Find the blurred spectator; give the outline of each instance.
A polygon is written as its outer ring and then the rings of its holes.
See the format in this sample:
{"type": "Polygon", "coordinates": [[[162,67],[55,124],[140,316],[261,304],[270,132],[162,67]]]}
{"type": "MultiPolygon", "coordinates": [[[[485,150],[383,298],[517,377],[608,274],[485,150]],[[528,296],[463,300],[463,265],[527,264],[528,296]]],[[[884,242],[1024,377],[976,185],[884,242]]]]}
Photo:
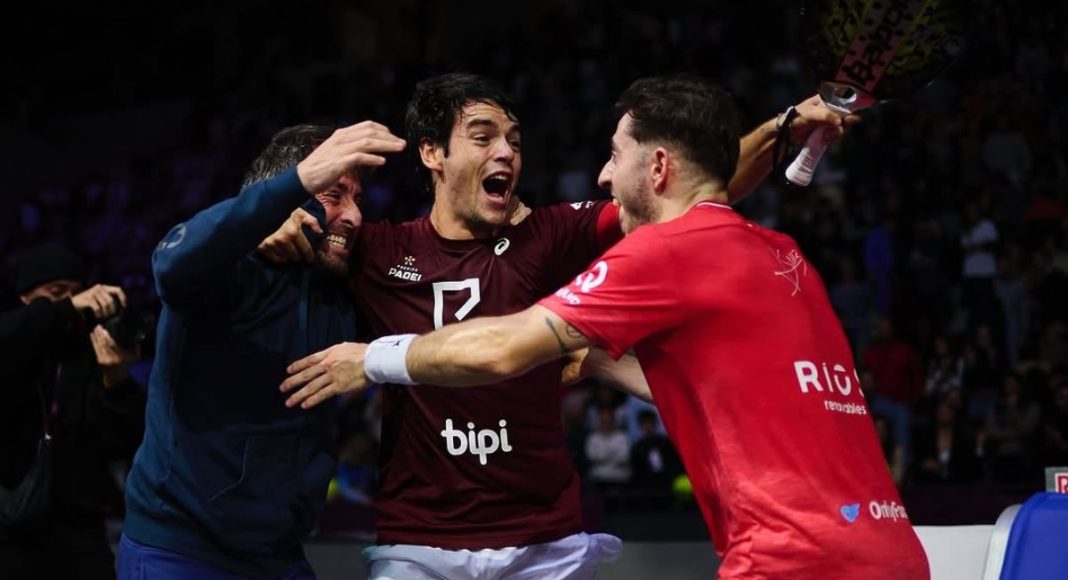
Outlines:
{"type": "Polygon", "coordinates": [[[599,430],[601,424],[599,417],[602,409],[611,409],[614,416],[615,426],[628,432],[628,413],[623,403],[628,399],[625,393],[606,383],[594,381],[592,393],[587,402],[586,417],[586,430],[591,433],[599,430]]]}
{"type": "Polygon", "coordinates": [[[632,446],[630,460],[633,471],[631,482],[634,488],[649,500],[654,507],[664,507],[671,494],[672,482],[683,472],[680,460],[673,446],[668,438],[658,431],[658,417],[654,411],[646,410],[638,414],[638,422],[642,435],[632,446]]]}
{"type": "Polygon", "coordinates": [[[967,205],[965,211],[965,228],[961,238],[961,245],[963,252],[963,300],[969,311],[969,321],[972,325],[981,324],[990,324],[994,321],[995,307],[995,299],[993,282],[997,271],[995,251],[999,237],[996,225],[988,218],[981,215],[978,205],[974,202],[967,205]]]}
{"type": "Polygon", "coordinates": [[[590,431],[587,427],[585,410],[589,396],[588,389],[578,387],[578,385],[573,385],[567,392],[562,401],[562,419],[564,432],[565,444],[579,474],[584,477],[588,474],[589,463],[586,457],[585,445],[587,437],[590,431]]]}
{"type": "Polygon", "coordinates": [[[597,410],[598,426],[597,430],[589,434],[586,440],[585,449],[586,456],[589,461],[589,479],[603,488],[616,488],[628,481],[631,477],[630,454],[630,443],[625,433],[619,430],[616,419],[616,411],[613,407],[599,406],[597,410]]]}
{"type": "Polygon", "coordinates": [[[653,428],[658,434],[666,436],[666,432],[659,420],[659,412],[654,404],[633,395],[627,395],[620,408],[625,418],[623,423],[629,442],[633,445],[646,434],[641,422],[641,416],[647,413],[652,413],[654,419],[653,428]]]}
{"type": "Polygon", "coordinates": [[[1013,373],[1005,375],[1002,380],[1001,395],[994,407],[987,415],[986,426],[988,453],[992,475],[995,481],[1004,482],[1033,481],[1041,476],[1033,469],[1032,460],[1034,435],[1040,421],[1040,410],[1036,401],[1023,392],[1020,377],[1013,373]]]}
{"type": "Polygon", "coordinates": [[[853,349],[854,353],[863,353],[868,343],[873,312],[871,291],[868,286],[857,279],[855,262],[848,258],[842,258],[839,263],[838,280],[830,287],[829,296],[832,304],[842,324],[853,349]]]}
{"type": "Polygon", "coordinates": [[[947,400],[941,400],[936,407],[934,424],[919,435],[916,441],[916,461],[915,478],[918,483],[934,483],[965,484],[977,481],[981,475],[981,447],[975,434],[971,432],[959,413],[959,409],[947,400]]]}
{"type": "Polygon", "coordinates": [[[969,405],[968,413],[973,417],[982,418],[988,414],[997,399],[998,381],[1005,369],[1002,353],[995,343],[993,333],[988,325],[980,325],[974,331],[971,338],[966,345],[963,355],[963,385],[969,405]]]}
{"type": "Polygon", "coordinates": [[[939,400],[950,392],[958,391],[962,388],[963,368],[963,362],[953,352],[947,337],[939,335],[933,341],[933,352],[927,364],[925,395],[935,400],[939,400]]]}
{"type": "Polygon", "coordinates": [[[890,421],[894,443],[907,453],[910,449],[911,421],[911,406],[917,402],[924,389],[924,375],[921,361],[914,348],[896,336],[893,325],[890,320],[883,318],[877,321],[873,339],[862,356],[863,366],[869,373],[874,381],[873,388],[866,385],[872,412],[884,416],[890,421]]]}
{"type": "Polygon", "coordinates": [[[893,480],[899,487],[903,484],[907,469],[907,446],[910,440],[906,433],[904,437],[900,431],[903,424],[901,418],[895,415],[888,415],[885,411],[896,412],[894,408],[879,410],[874,406],[875,396],[878,389],[876,380],[870,371],[865,370],[861,375],[861,383],[864,387],[864,392],[884,455],[893,480]]]}
{"type": "MultiPolygon", "coordinates": [[[[105,520],[111,498],[119,495],[109,469],[110,463],[130,460],[143,433],[144,391],[129,377],[128,366],[138,358],[139,343],[115,339],[121,332],[111,322],[121,317],[126,297],[120,287],[98,285],[82,290],[85,269],[80,258],[61,245],[50,243],[29,249],[20,258],[15,286],[22,304],[0,311],[0,366],[7,370],[5,402],[0,408],[0,503],[0,570],[9,578],[104,579],[115,577],[114,558],[105,534],[105,520]]],[[[122,512],[121,500],[117,509],[110,508],[113,516],[122,512]]]]}
{"type": "Polygon", "coordinates": [[[1020,362],[1020,351],[1030,330],[1030,300],[1024,280],[1019,271],[1017,252],[1011,252],[998,258],[998,274],[994,282],[994,289],[1004,315],[1004,345],[1007,364],[1014,369],[1020,362]]]}

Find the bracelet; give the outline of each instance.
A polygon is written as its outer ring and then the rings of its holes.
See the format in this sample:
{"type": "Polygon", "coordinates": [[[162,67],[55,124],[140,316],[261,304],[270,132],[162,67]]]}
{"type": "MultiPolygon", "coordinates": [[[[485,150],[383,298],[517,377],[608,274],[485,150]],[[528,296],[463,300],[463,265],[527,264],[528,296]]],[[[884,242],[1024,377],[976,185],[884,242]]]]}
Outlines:
{"type": "Polygon", "coordinates": [[[784,126],[788,126],[798,114],[795,106],[791,105],[784,112],[779,114],[776,119],[776,131],[781,131],[784,126]]]}
{"type": "Polygon", "coordinates": [[[789,153],[790,145],[789,125],[799,114],[795,106],[791,105],[782,113],[777,117],[776,122],[775,140],[772,149],[772,162],[774,167],[777,168],[777,173],[782,174],[785,169],[786,160],[789,153]]]}
{"type": "Polygon", "coordinates": [[[369,344],[364,361],[365,374],[370,381],[377,384],[389,384],[412,385],[416,384],[409,375],[406,364],[406,355],[412,342],[418,336],[415,334],[405,334],[387,336],[377,339],[369,344]]]}

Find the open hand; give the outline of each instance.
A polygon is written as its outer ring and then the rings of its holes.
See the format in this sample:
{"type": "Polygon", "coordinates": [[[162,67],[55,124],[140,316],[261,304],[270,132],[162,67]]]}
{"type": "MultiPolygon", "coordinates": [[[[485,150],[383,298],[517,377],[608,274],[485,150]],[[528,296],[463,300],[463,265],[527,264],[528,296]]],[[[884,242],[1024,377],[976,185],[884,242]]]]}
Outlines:
{"type": "Polygon", "coordinates": [[[350,173],[360,166],[382,166],[386,161],[384,154],[401,152],[405,146],[404,140],[392,134],[387,127],[372,121],[365,121],[360,123],[338,129],[297,165],[297,174],[306,191],[314,195],[329,188],[344,175],[350,173]]]}
{"type": "Polygon", "coordinates": [[[283,382],[280,388],[281,392],[290,392],[296,390],[286,401],[287,407],[293,407],[299,404],[303,409],[308,409],[334,396],[366,389],[370,385],[364,373],[364,360],[368,344],[360,343],[341,343],[292,363],[286,370],[291,376],[283,382]]]}

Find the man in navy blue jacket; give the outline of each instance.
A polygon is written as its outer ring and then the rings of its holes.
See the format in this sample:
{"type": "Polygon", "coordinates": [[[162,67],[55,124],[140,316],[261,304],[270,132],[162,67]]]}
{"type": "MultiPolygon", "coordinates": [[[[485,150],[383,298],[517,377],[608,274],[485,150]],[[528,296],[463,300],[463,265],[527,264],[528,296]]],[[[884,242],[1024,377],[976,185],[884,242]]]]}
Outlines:
{"type": "Polygon", "coordinates": [[[356,317],[339,277],[344,272],[361,223],[358,206],[363,170],[385,163],[382,154],[400,151],[405,143],[379,124],[367,122],[333,131],[326,127],[304,125],[282,130],[254,163],[242,193],[203,211],[171,230],[153,253],[153,272],[163,307],[158,327],[157,354],[150,382],[145,436],[127,481],[127,514],[119,554],[119,578],[314,578],[302,548],[324,502],[335,467],[334,437],[329,416],[286,408],[278,386],[290,361],[357,336],[356,317]],[[320,223],[312,266],[274,266],[254,254],[256,245],[279,226],[296,207],[312,208],[320,223]]]}

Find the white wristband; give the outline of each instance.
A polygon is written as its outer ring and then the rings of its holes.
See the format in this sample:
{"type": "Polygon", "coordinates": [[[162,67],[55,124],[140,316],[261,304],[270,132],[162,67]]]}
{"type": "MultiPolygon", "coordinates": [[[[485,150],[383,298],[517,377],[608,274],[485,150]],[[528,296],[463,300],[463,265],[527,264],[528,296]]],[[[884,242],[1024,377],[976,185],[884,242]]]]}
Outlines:
{"type": "Polygon", "coordinates": [[[364,361],[365,374],[370,381],[377,384],[389,384],[414,385],[406,367],[406,354],[412,342],[417,336],[416,334],[386,336],[375,340],[369,344],[364,361]]]}

